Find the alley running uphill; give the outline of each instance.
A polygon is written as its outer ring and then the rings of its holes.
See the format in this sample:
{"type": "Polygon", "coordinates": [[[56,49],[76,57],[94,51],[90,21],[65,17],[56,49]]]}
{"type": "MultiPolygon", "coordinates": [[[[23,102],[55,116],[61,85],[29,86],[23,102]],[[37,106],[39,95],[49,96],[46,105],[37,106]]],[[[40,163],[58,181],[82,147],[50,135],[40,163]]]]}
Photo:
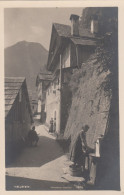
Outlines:
{"type": "Polygon", "coordinates": [[[43,125],[38,125],[40,126],[36,126],[36,131],[39,136],[39,138],[38,147],[26,147],[24,150],[15,161],[6,168],[6,190],[74,190],[76,189],[73,182],[70,182],[62,178],[63,172],[63,168],[67,166],[68,162],[67,156],[64,153],[62,149],[55,139],[54,135],[49,134],[45,126],[43,125]]]}

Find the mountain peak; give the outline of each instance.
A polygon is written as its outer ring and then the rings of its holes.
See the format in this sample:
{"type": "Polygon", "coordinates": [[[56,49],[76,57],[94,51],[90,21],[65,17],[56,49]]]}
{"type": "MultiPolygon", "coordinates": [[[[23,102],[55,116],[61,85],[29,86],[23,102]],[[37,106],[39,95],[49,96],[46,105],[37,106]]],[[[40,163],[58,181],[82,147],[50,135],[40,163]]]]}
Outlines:
{"type": "Polygon", "coordinates": [[[47,63],[48,51],[39,43],[33,42],[29,42],[24,40],[22,41],[16,43],[16,44],[9,47],[5,49],[5,76],[10,77],[15,77],[13,76],[20,77],[26,77],[27,84],[29,91],[36,91],[36,87],[35,86],[37,74],[42,70],[43,73],[46,69],[45,64],[47,63]]]}
{"type": "Polygon", "coordinates": [[[21,46],[25,47],[29,46],[30,47],[35,47],[33,46],[39,47],[46,51],[47,52],[48,52],[46,48],[40,43],[31,41],[21,40],[23,41],[19,41],[13,45],[6,47],[5,50],[11,47],[17,47],[21,46]]]}

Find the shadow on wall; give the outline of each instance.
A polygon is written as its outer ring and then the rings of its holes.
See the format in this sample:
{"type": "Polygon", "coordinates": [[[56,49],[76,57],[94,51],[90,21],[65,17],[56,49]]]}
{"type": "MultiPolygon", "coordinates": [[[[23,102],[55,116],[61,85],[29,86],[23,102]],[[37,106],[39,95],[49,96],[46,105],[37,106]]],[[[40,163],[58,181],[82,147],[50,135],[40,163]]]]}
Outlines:
{"type": "MultiPolygon", "coordinates": [[[[13,161],[13,163],[11,163],[7,166],[10,167],[39,167],[62,156],[64,154],[63,151],[59,145],[54,139],[43,136],[39,136],[40,140],[39,138],[38,146],[36,147],[25,147],[23,151],[23,152],[18,153],[18,156],[13,161]]],[[[14,151],[11,152],[14,153],[14,151]]]]}

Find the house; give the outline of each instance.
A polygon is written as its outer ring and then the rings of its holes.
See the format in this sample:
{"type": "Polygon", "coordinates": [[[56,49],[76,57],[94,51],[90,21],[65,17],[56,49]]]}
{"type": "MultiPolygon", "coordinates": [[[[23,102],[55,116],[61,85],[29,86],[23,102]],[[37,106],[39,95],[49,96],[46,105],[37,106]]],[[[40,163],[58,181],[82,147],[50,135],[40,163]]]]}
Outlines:
{"type": "Polygon", "coordinates": [[[7,161],[14,156],[17,151],[18,153],[18,150],[20,146],[21,141],[22,141],[25,139],[33,121],[31,108],[30,105],[29,99],[26,82],[26,79],[22,77],[6,77],[5,80],[5,136],[6,156],[6,161],[7,161]]]}
{"type": "Polygon", "coordinates": [[[38,119],[39,118],[43,124],[46,120],[46,89],[49,84],[50,83],[52,79],[52,75],[51,72],[50,72],[46,70],[44,73],[40,72],[37,76],[36,80],[36,84],[38,96],[38,106],[37,111],[38,109],[37,114],[39,115],[38,119]]]}
{"type": "Polygon", "coordinates": [[[74,69],[80,68],[83,62],[85,62],[94,51],[96,47],[97,41],[95,34],[96,35],[97,28],[96,27],[96,22],[92,21],[91,31],[85,30],[87,29],[82,29],[79,24],[79,16],[72,14],[70,17],[71,22],[71,26],[62,24],[53,23],[49,51],[47,66],[48,71],[51,71],[53,76],[52,82],[50,82],[46,90],[46,111],[47,115],[46,118],[46,122],[49,124],[52,117],[54,120],[57,134],[63,134],[66,124],[68,116],[68,112],[71,102],[71,92],[68,85],[70,79],[74,69]],[[95,28],[96,30],[93,29],[95,28]]]}
{"type": "Polygon", "coordinates": [[[31,106],[32,112],[33,115],[37,114],[38,106],[38,99],[36,91],[33,91],[33,92],[29,89],[28,88],[29,100],[31,106]]]}
{"type": "Polygon", "coordinates": [[[31,103],[32,111],[33,115],[37,114],[38,104],[37,100],[33,99],[32,99],[31,103]]]}
{"type": "Polygon", "coordinates": [[[93,32],[96,37],[100,36],[99,37],[100,42],[96,51],[89,59],[89,60],[83,63],[81,69],[74,71],[72,76],[70,85],[73,93],[72,103],[67,124],[64,133],[64,139],[71,139],[71,145],[70,149],[73,148],[77,135],[81,131],[83,124],[88,124],[89,128],[86,134],[86,141],[88,146],[95,151],[86,156],[85,166],[88,174],[89,182],[88,180],[87,184],[88,189],[103,190],[120,190],[120,178],[119,145],[119,104],[118,81],[118,14],[118,7],[112,8],[114,7],[105,8],[86,8],[83,17],[86,24],[90,24],[89,19],[91,18],[91,32],[93,32]],[[93,13],[97,13],[99,18],[99,25],[98,27],[97,17],[90,17],[93,13]],[[75,86],[78,88],[75,94],[75,86]],[[101,31],[98,33],[99,29],[101,31]]]}
{"type": "MultiPolygon", "coordinates": [[[[99,22],[98,23],[96,14],[91,17],[87,16],[88,21],[90,17],[90,30],[86,29],[79,25],[79,17],[75,15],[71,15],[71,26],[54,23],[52,27],[51,39],[48,58],[47,69],[52,72],[53,78],[45,88],[46,94],[45,103],[46,117],[46,121],[49,125],[51,118],[53,118],[55,126],[54,130],[59,134],[64,134],[63,139],[68,140],[71,136],[71,146],[73,147],[74,142],[79,131],[81,131],[82,125],[88,124],[89,129],[86,135],[87,145],[94,151],[86,157],[86,168],[88,175],[89,183],[90,187],[96,184],[97,188],[96,189],[108,190],[113,189],[115,190],[120,189],[119,182],[119,116],[118,93],[118,58],[117,52],[118,48],[117,44],[117,21],[115,17],[115,27],[111,29],[111,20],[113,22],[111,15],[118,17],[112,12],[113,8],[107,8],[107,13],[110,13],[110,17],[108,20],[108,14],[105,15],[106,11],[106,8],[102,8],[103,12],[99,14],[99,22]],[[109,63],[106,64],[107,70],[103,68],[106,66],[101,62],[102,58],[98,60],[97,53],[93,52],[100,42],[101,41],[112,49],[113,43],[109,40],[112,38],[110,34],[112,30],[116,36],[114,38],[115,58],[112,62],[111,67],[109,67],[109,63]],[[69,84],[70,79],[76,80],[79,75],[81,77],[80,82],[76,83],[78,86],[78,93],[72,97],[72,96],[69,84]],[[87,61],[91,55],[93,54],[89,61],[87,61]],[[98,24],[102,26],[100,30],[98,24]],[[105,23],[104,21],[104,17],[106,17],[105,23]],[[74,70],[79,69],[79,72],[74,70]],[[110,27],[108,32],[108,26],[110,27]],[[84,76],[83,73],[87,73],[84,76]],[[78,72],[78,74],[74,74],[78,72]]],[[[88,7],[90,13],[94,13],[94,8],[90,9],[88,7]]],[[[108,51],[105,46],[105,55],[108,55],[108,51]]]]}

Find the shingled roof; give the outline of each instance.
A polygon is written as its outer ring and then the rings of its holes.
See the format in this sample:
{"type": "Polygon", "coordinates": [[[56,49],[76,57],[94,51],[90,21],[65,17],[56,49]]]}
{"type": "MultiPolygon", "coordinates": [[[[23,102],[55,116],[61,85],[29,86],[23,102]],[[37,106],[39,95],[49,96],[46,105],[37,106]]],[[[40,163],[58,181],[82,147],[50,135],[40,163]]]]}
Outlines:
{"type": "Polygon", "coordinates": [[[54,26],[60,37],[61,36],[67,37],[71,35],[71,26],[57,23],[53,23],[54,26]]]}
{"type": "Polygon", "coordinates": [[[51,64],[55,64],[55,61],[54,61],[58,55],[59,52],[64,44],[69,42],[73,42],[74,45],[88,46],[93,46],[97,45],[97,40],[94,34],[89,31],[91,30],[83,28],[83,27],[80,23],[79,28],[79,36],[75,36],[71,35],[71,26],[62,24],[54,23],[53,22],[53,26],[51,35],[51,39],[49,53],[48,57],[47,68],[48,70],[52,70],[51,65],[51,64]],[[57,36],[59,37],[57,40],[57,36]],[[55,33],[56,32],[58,33],[55,33]]]}
{"type": "Polygon", "coordinates": [[[45,80],[43,81],[47,80],[45,81],[51,81],[52,79],[52,74],[48,73],[50,74],[41,73],[40,72],[38,76],[40,80],[45,80]]]}
{"type": "MultiPolygon", "coordinates": [[[[60,36],[67,37],[71,37],[71,26],[57,23],[53,23],[54,26],[59,35],[60,36]]],[[[79,27],[79,34],[80,38],[83,37],[81,38],[85,37],[89,37],[93,38],[94,36],[95,35],[91,33],[89,29],[87,29],[83,28],[80,24],[79,27]]]]}
{"type": "Polygon", "coordinates": [[[23,77],[5,77],[5,87],[4,85],[5,91],[5,116],[6,118],[8,114],[12,107],[19,92],[22,86],[26,79],[23,77]]]}
{"type": "Polygon", "coordinates": [[[53,79],[53,76],[51,72],[49,71],[43,71],[45,72],[41,72],[37,75],[36,82],[36,86],[38,86],[38,83],[42,81],[49,82],[53,79]]]}
{"type": "Polygon", "coordinates": [[[73,37],[71,38],[70,38],[72,42],[76,45],[96,45],[96,40],[92,39],[83,39],[80,37],[73,37]]]}

